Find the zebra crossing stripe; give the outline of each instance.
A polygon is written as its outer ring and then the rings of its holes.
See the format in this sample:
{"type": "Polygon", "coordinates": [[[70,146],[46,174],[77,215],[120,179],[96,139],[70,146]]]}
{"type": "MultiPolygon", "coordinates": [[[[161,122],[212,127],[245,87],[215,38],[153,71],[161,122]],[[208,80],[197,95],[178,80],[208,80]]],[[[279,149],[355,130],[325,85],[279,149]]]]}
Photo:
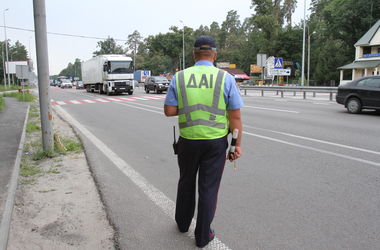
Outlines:
{"type": "Polygon", "coordinates": [[[105,103],[106,102],[110,102],[106,100],[101,98],[96,98],[98,99],[93,99],[99,102],[101,102],[105,103]]]}
{"type": "Polygon", "coordinates": [[[115,98],[106,98],[104,99],[116,102],[120,101],[122,101],[115,98]]]}
{"type": "Polygon", "coordinates": [[[122,102],[122,101],[126,102],[144,100],[144,101],[151,100],[156,100],[163,99],[166,97],[164,96],[144,96],[140,97],[128,97],[110,98],[112,97],[106,98],[100,98],[88,100],[89,99],[79,100],[59,101],[51,100],[51,104],[55,106],[56,105],[77,104],[94,103],[99,103],[118,102],[122,102]]]}
{"type": "Polygon", "coordinates": [[[84,100],[81,100],[85,103],[96,103],[94,101],[90,100],[86,100],[88,99],[84,100]]]}

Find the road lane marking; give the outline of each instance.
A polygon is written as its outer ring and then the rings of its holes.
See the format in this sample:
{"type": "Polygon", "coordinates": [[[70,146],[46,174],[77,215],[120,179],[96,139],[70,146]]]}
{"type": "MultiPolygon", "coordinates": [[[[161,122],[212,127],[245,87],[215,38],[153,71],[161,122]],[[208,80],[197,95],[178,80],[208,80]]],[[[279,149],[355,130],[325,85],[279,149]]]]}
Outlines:
{"type": "Polygon", "coordinates": [[[82,102],[90,103],[94,103],[96,102],[86,99],[81,101],[84,101],[82,102]]]}
{"type": "Polygon", "coordinates": [[[102,98],[96,98],[98,99],[93,99],[103,103],[110,102],[102,98]]]}
{"type": "MultiPolygon", "coordinates": [[[[107,103],[111,102],[134,101],[139,101],[156,100],[160,100],[165,98],[165,96],[160,96],[158,97],[133,97],[125,98],[127,97],[113,98],[109,97],[105,98],[99,98],[88,100],[89,99],[84,100],[78,99],[79,100],[59,101],[54,101],[52,100],[51,104],[54,106],[58,105],[75,104],[97,103],[107,103]]],[[[95,97],[96,96],[86,95],[87,96],[91,97],[95,97]]]]}
{"type": "Polygon", "coordinates": [[[151,108],[158,109],[162,111],[159,113],[163,113],[163,107],[158,107],[144,104],[136,102],[135,102],[131,105],[137,105],[146,107],[151,108]]]}
{"type": "MultiPolygon", "coordinates": [[[[69,123],[75,127],[86,137],[91,141],[96,148],[101,152],[127,177],[138,187],[139,187],[144,194],[168,216],[172,219],[174,224],[175,218],[175,202],[173,201],[162,192],[150,183],[149,183],[147,179],[141,175],[132,167],[108,147],[108,146],[95,136],[60,106],[55,106],[55,108],[69,123]]],[[[230,250],[230,248],[223,243],[216,237],[209,244],[206,249],[215,250],[213,249],[226,250],[230,250]]],[[[190,227],[187,236],[194,239],[195,219],[193,219],[190,227]]]]}
{"type": "Polygon", "coordinates": [[[294,113],[298,114],[301,112],[289,110],[278,109],[268,108],[261,107],[251,106],[245,106],[242,108],[247,108],[258,109],[262,110],[275,111],[279,112],[294,113]]]}
{"type": "Polygon", "coordinates": [[[104,99],[116,102],[123,101],[121,100],[114,98],[104,98],[104,99]]]}
{"type": "Polygon", "coordinates": [[[249,127],[249,128],[261,130],[270,132],[287,136],[301,139],[311,141],[325,144],[339,147],[349,149],[373,154],[380,155],[380,152],[362,148],[336,143],[331,142],[307,137],[297,135],[289,133],[282,132],[268,129],[256,127],[248,125],[244,125],[245,127],[249,127]]]}
{"type": "Polygon", "coordinates": [[[252,136],[272,141],[292,146],[310,150],[313,151],[325,154],[333,155],[334,156],[343,158],[359,162],[378,167],[380,167],[380,163],[376,162],[370,161],[363,159],[342,154],[319,149],[308,146],[300,145],[302,144],[293,143],[278,139],[266,136],[264,136],[243,131],[243,133],[252,136]]]}
{"type": "Polygon", "coordinates": [[[139,106],[123,103],[118,103],[118,104],[126,106],[135,108],[151,112],[157,113],[163,115],[164,115],[163,111],[159,112],[159,111],[152,110],[140,107],[137,107],[139,106]]]}

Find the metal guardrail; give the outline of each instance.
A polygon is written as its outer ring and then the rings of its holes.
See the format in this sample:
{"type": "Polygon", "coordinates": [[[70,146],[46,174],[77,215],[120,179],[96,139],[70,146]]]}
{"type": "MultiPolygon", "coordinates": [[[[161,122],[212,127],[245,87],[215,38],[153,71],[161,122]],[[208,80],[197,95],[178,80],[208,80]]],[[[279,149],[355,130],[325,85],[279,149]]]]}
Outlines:
{"type": "Polygon", "coordinates": [[[313,97],[316,97],[316,93],[329,93],[330,95],[330,101],[334,100],[333,99],[333,94],[337,94],[337,87],[306,87],[296,86],[292,87],[286,86],[240,86],[240,90],[244,91],[244,95],[247,95],[247,91],[250,90],[257,91],[261,91],[261,96],[264,96],[264,92],[267,91],[276,92],[276,96],[280,94],[283,99],[284,95],[284,92],[293,92],[293,95],[296,96],[296,93],[299,92],[303,93],[303,99],[306,99],[306,93],[310,92],[313,93],[313,97]]]}

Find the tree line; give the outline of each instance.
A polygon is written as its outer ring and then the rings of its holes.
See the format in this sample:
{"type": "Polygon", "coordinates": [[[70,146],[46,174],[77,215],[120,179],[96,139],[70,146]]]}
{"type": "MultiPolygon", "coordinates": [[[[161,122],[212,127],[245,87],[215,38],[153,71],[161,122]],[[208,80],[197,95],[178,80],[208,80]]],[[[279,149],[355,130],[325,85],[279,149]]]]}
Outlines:
{"type": "MultiPolygon", "coordinates": [[[[17,41],[12,45],[10,40],[7,40],[8,50],[8,57],[9,61],[27,61],[28,59],[28,54],[25,46],[18,41],[17,41]]],[[[0,50],[2,53],[0,60],[1,65],[0,70],[0,74],[1,84],[4,84],[4,61],[6,61],[5,41],[0,41],[0,50]]]]}
{"type": "MultiPolygon", "coordinates": [[[[208,25],[202,25],[196,29],[185,26],[184,28],[175,26],[170,27],[168,33],[161,33],[143,38],[139,32],[135,31],[129,35],[125,44],[119,46],[111,36],[106,41],[99,41],[97,45],[98,50],[94,51],[94,55],[113,53],[126,54],[136,58],[135,64],[137,69],[150,69],[155,74],[173,72],[182,68],[182,35],[184,31],[185,53],[185,63],[186,67],[193,65],[192,48],[196,37],[200,35],[210,35],[216,40],[218,48],[218,61],[229,62],[235,64],[249,74],[250,65],[256,63],[256,54],[262,53],[272,56],[280,57],[300,67],[302,59],[303,27],[303,22],[292,25],[293,16],[298,0],[251,0],[252,15],[242,21],[236,10],[232,10],[228,12],[225,19],[222,23],[214,22],[208,25]]],[[[311,15],[307,17],[306,39],[310,39],[310,79],[320,84],[327,84],[332,80],[339,81],[339,74],[337,67],[353,62],[355,55],[354,43],[380,18],[380,1],[376,0],[312,0],[310,10],[311,15]]],[[[60,74],[72,74],[80,66],[78,58],[74,63],[70,63],[60,74]]]]}

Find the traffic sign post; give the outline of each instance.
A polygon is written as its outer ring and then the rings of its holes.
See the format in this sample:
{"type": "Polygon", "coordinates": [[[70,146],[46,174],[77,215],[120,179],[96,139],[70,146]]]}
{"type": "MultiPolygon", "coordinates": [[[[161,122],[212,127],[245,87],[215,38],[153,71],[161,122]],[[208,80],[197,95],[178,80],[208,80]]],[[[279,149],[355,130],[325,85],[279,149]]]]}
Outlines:
{"type": "Polygon", "coordinates": [[[275,57],[274,60],[274,69],[282,69],[283,67],[283,58],[279,57],[275,57]]]}

